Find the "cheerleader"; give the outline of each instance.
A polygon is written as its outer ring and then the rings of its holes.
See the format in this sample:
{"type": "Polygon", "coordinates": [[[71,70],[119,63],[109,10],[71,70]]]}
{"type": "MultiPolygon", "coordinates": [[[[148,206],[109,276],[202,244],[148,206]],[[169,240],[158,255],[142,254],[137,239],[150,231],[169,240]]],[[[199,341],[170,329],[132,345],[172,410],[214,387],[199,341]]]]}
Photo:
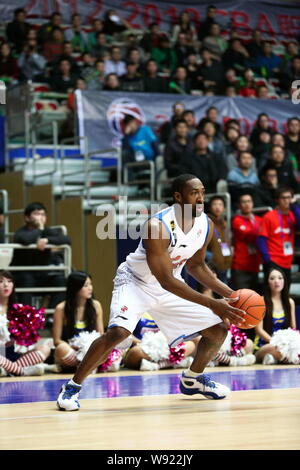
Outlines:
{"type": "Polygon", "coordinates": [[[74,369],[79,364],[78,355],[78,346],[75,345],[73,339],[83,332],[97,332],[98,336],[104,333],[103,320],[103,312],[100,302],[93,298],[93,288],[91,276],[85,272],[77,271],[73,271],[69,276],[67,280],[66,293],[66,300],[57,305],[54,314],[52,335],[55,348],[55,362],[64,370],[74,369]]]}
{"type": "Polygon", "coordinates": [[[15,283],[12,275],[9,271],[1,270],[0,273],[0,338],[1,354],[3,348],[3,354],[0,355],[0,376],[5,376],[9,375],[20,376],[41,375],[50,370],[55,372],[56,368],[47,364],[43,364],[50,354],[51,350],[49,345],[45,343],[41,344],[37,343],[34,345],[30,346],[31,351],[21,355],[22,347],[18,346],[15,341],[11,338],[7,328],[8,327],[7,312],[16,304],[15,291],[15,283]]]}
{"type": "Polygon", "coordinates": [[[123,359],[125,367],[136,370],[156,370],[170,368],[182,368],[189,367],[193,361],[193,354],[196,350],[196,346],[200,337],[180,344],[174,348],[169,348],[167,340],[154,321],[148,313],[144,313],[137,325],[133,333],[133,338],[132,347],[128,350],[123,359]]]}
{"type": "MultiPolygon", "coordinates": [[[[268,275],[264,298],[266,306],[266,313],[264,319],[259,323],[255,329],[256,335],[254,346],[257,351],[256,354],[257,361],[267,365],[275,364],[279,362],[290,362],[288,358],[289,354],[281,354],[285,351],[281,350],[279,338],[289,335],[289,338],[296,338],[296,343],[300,336],[298,332],[291,329],[296,329],[295,306],[294,300],[289,297],[289,293],[288,284],[284,272],[277,267],[270,270],[268,275]]],[[[292,344],[289,345],[293,348],[292,344]]]]}

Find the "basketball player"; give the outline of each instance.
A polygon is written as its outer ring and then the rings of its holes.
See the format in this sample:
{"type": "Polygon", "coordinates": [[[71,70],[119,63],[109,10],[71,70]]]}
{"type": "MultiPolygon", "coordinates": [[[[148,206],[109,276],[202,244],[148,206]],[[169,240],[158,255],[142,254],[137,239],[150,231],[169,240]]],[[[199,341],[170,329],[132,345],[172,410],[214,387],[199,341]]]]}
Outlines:
{"type": "Polygon", "coordinates": [[[147,311],[153,318],[172,346],[201,334],[201,339],[193,362],[189,369],[183,372],[180,384],[181,392],[188,395],[199,394],[212,399],[224,399],[229,392],[227,387],[213,381],[203,372],[207,364],[218,352],[227,334],[226,324],[233,323],[240,324],[244,321],[243,316],[245,312],[231,306],[229,302],[235,302],[238,298],[228,300],[233,291],[229,287],[217,279],[205,263],[206,248],[213,234],[213,224],[203,211],[204,197],[204,187],[200,180],[193,175],[185,174],[176,178],[173,183],[172,192],[176,204],[157,213],[145,223],[143,236],[136,251],[128,255],[125,262],[120,265],[116,274],[111,305],[111,314],[107,332],[93,342],[72,380],[62,387],[57,402],[58,409],[70,411],[80,409],[78,398],[82,382],[97,366],[105,361],[110,351],[132,333],[143,313],[147,311]],[[213,299],[199,293],[187,285],[181,276],[183,266],[199,282],[225,298],[213,299]]]}

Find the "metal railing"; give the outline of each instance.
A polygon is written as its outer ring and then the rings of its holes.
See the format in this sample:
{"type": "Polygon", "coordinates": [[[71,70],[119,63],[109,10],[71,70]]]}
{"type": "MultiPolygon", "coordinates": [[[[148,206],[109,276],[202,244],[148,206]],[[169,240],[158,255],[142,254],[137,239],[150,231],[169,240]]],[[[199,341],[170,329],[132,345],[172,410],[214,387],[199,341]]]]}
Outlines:
{"type": "MultiPolygon", "coordinates": [[[[11,271],[63,271],[66,277],[71,273],[72,267],[72,251],[70,245],[54,245],[50,244],[45,246],[45,249],[63,250],[64,254],[64,264],[58,265],[53,265],[17,266],[12,266],[10,265],[6,267],[11,271]]],[[[67,289],[64,287],[29,287],[25,288],[20,287],[16,288],[16,292],[43,292],[41,293],[50,292],[62,292],[67,289]]],[[[1,249],[17,249],[28,250],[37,249],[36,245],[33,244],[26,246],[19,244],[9,243],[5,243],[0,246],[1,249]]]]}
{"type": "MultiPolygon", "coordinates": [[[[155,163],[150,160],[147,160],[139,162],[133,162],[125,164],[123,169],[124,175],[124,186],[126,192],[126,187],[132,185],[149,184],[150,194],[150,201],[154,203],[155,197],[155,163]],[[129,170],[133,168],[144,168],[150,170],[150,178],[135,179],[131,180],[129,178],[129,170]]],[[[126,193],[123,195],[127,195],[126,193]]]]}

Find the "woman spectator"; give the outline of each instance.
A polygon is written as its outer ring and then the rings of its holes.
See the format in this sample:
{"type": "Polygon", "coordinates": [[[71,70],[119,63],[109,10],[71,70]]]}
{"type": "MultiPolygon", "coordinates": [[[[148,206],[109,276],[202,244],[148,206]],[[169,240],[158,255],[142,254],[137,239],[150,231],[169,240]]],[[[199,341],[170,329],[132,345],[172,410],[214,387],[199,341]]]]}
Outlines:
{"type": "Polygon", "coordinates": [[[289,297],[288,284],[284,272],[277,267],[270,270],[267,279],[266,291],[264,297],[266,305],[266,313],[264,318],[255,329],[256,332],[255,347],[257,351],[256,355],[257,361],[267,365],[274,364],[283,360],[282,355],[274,345],[270,344],[272,336],[276,331],[289,328],[296,328],[295,307],[295,303],[293,299],[289,297]]]}
{"type": "Polygon", "coordinates": [[[103,90],[108,91],[120,91],[121,89],[121,88],[118,76],[114,73],[111,73],[107,75],[106,74],[103,89],[103,90]]]}
{"type": "Polygon", "coordinates": [[[208,36],[204,38],[202,45],[202,47],[207,49],[212,55],[214,59],[221,60],[221,58],[223,54],[226,50],[228,46],[227,41],[222,38],[220,25],[216,23],[213,23],[210,28],[210,32],[208,36]]]}
{"type": "Polygon", "coordinates": [[[200,130],[201,130],[207,135],[209,142],[209,150],[215,153],[224,155],[224,145],[222,141],[218,136],[217,138],[217,129],[215,123],[214,123],[207,119],[206,122],[202,122],[200,130]]]}
{"type": "Polygon", "coordinates": [[[67,281],[66,300],[57,305],[54,314],[53,328],[52,333],[55,348],[55,362],[63,369],[74,369],[78,364],[75,350],[69,343],[70,340],[84,331],[89,332],[95,331],[104,334],[103,319],[103,313],[101,305],[98,301],[93,299],[93,288],[91,276],[85,272],[75,271],[69,275],[67,281]]]}
{"type": "Polygon", "coordinates": [[[254,74],[252,70],[248,68],[243,72],[243,78],[240,83],[239,95],[244,97],[248,97],[255,98],[256,96],[256,84],[254,80],[254,74]]]}
{"type": "Polygon", "coordinates": [[[44,43],[43,50],[43,55],[46,59],[48,63],[50,63],[56,60],[63,52],[64,35],[60,27],[54,27],[51,32],[50,35],[49,40],[44,43]]]}
{"type": "Polygon", "coordinates": [[[271,136],[268,132],[264,131],[261,131],[258,135],[258,141],[254,147],[253,145],[253,154],[255,158],[256,162],[256,165],[259,171],[260,171],[267,161],[268,159],[270,150],[272,146],[271,141],[271,136]]]}
{"type": "Polygon", "coordinates": [[[19,74],[19,71],[16,59],[14,58],[13,58],[9,44],[4,42],[1,46],[0,51],[0,75],[1,79],[6,79],[10,80],[17,79],[19,74]]]}
{"type": "Polygon", "coordinates": [[[272,129],[269,125],[269,116],[265,113],[261,113],[257,116],[257,120],[253,129],[250,135],[250,141],[253,146],[255,146],[258,142],[258,137],[261,131],[265,131],[272,135],[273,134],[273,130],[272,129]]]}
{"type": "MultiPolygon", "coordinates": [[[[0,376],[15,375],[19,376],[24,375],[42,375],[47,370],[57,371],[57,368],[43,363],[50,354],[50,347],[46,344],[36,344],[30,347],[31,351],[21,355],[18,351],[18,345],[8,335],[6,342],[4,338],[0,338],[0,343],[5,344],[5,357],[0,354],[0,376]]],[[[7,314],[8,312],[16,302],[15,293],[15,283],[11,273],[9,271],[1,270],[0,273],[0,314],[1,326],[7,319],[7,314]]],[[[3,334],[3,325],[1,331],[3,334]]]]}
{"type": "Polygon", "coordinates": [[[176,44],[179,38],[180,33],[181,33],[185,34],[186,38],[187,45],[192,47],[196,47],[195,46],[197,39],[197,35],[196,28],[191,24],[189,12],[184,11],[180,14],[178,23],[173,26],[171,36],[171,42],[173,45],[176,44]]]}
{"type": "Polygon", "coordinates": [[[224,135],[224,143],[225,151],[226,155],[234,153],[236,149],[236,142],[240,135],[239,131],[232,127],[230,127],[225,130],[224,135]]]}

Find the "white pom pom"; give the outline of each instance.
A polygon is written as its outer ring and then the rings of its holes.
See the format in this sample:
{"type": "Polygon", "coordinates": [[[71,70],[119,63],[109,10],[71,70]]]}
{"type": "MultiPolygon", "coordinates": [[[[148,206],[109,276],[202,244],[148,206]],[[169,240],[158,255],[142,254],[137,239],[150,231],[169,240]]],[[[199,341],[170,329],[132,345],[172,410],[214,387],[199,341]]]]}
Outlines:
{"type": "Polygon", "coordinates": [[[170,351],[167,340],[161,331],[157,332],[148,331],[144,335],[140,344],[143,351],[150,357],[152,361],[157,362],[163,359],[169,359],[170,351]]]}
{"type": "Polygon", "coordinates": [[[298,330],[294,330],[290,328],[287,329],[279,330],[274,333],[270,341],[270,344],[276,347],[281,354],[283,359],[287,360],[290,364],[300,364],[300,333],[298,330]]]}
{"type": "Polygon", "coordinates": [[[230,353],[231,351],[231,345],[232,335],[230,331],[228,331],[227,336],[224,341],[219,351],[219,352],[224,353],[230,353]]]}
{"type": "Polygon", "coordinates": [[[84,331],[80,333],[76,336],[69,340],[69,344],[77,349],[78,347],[78,351],[76,352],[76,356],[78,360],[78,361],[82,361],[83,358],[87,352],[90,346],[94,341],[96,339],[100,337],[100,333],[95,331],[90,332],[84,331]]]}
{"type": "Polygon", "coordinates": [[[7,327],[7,323],[8,323],[6,315],[0,315],[0,345],[3,345],[9,341],[10,341],[10,334],[7,327]]]}
{"type": "Polygon", "coordinates": [[[18,353],[19,354],[24,354],[31,351],[35,349],[36,344],[35,344],[28,346],[23,345],[19,345],[15,343],[14,344],[14,352],[18,353]]]}

